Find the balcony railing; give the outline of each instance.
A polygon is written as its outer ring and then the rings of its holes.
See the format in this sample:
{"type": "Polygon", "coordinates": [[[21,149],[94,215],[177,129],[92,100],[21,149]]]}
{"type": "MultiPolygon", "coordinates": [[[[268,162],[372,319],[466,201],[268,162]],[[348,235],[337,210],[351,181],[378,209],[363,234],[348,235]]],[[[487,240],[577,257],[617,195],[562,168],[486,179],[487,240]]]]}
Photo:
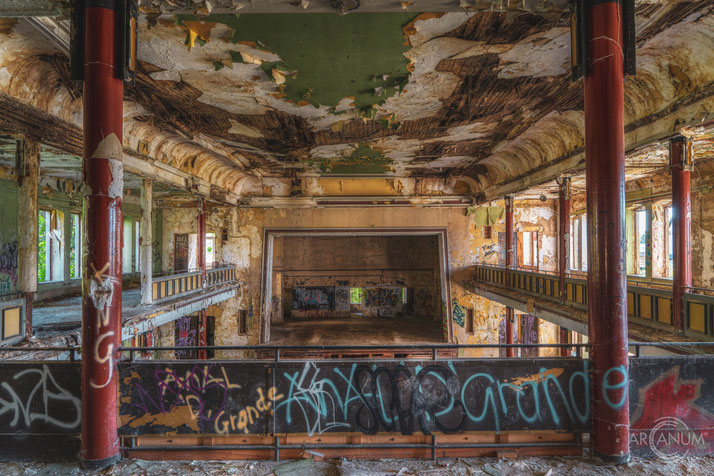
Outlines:
{"type": "MultiPolygon", "coordinates": [[[[187,272],[158,277],[154,278],[152,284],[152,297],[154,302],[160,302],[169,299],[192,294],[204,290],[200,270],[192,270],[187,272]]],[[[226,284],[235,281],[236,277],[236,270],[235,265],[225,265],[208,269],[206,273],[206,287],[216,286],[226,284]]]]}
{"type": "MultiPolygon", "coordinates": [[[[570,305],[576,308],[587,311],[588,296],[586,278],[572,275],[565,278],[566,296],[562,302],[559,296],[559,277],[551,272],[537,272],[510,268],[506,274],[506,267],[482,264],[475,266],[475,280],[497,286],[517,290],[532,296],[570,305]]],[[[627,299],[628,319],[635,323],[673,332],[672,319],[672,289],[662,282],[651,284],[628,276],[627,299]]],[[[714,296],[709,295],[712,291],[693,288],[691,292],[684,294],[685,334],[692,338],[707,339],[714,335],[712,323],[714,316],[714,296]]]]}

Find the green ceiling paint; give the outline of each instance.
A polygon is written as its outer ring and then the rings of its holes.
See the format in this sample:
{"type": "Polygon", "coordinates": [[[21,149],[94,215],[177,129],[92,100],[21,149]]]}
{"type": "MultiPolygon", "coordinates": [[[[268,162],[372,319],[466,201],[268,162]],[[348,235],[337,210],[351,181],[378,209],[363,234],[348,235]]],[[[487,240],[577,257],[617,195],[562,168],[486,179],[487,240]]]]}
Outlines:
{"type": "MultiPolygon", "coordinates": [[[[253,42],[261,48],[277,54],[281,59],[281,63],[263,63],[262,68],[269,76],[273,67],[283,71],[298,71],[296,78],[287,77],[284,86],[285,99],[296,102],[307,101],[312,104],[334,107],[345,97],[355,97],[356,107],[366,112],[373,104],[380,104],[399,90],[408,82],[409,74],[407,69],[408,59],[402,54],[412,48],[406,44],[402,28],[416,17],[417,13],[400,13],[374,14],[367,13],[340,16],[335,14],[268,14],[210,15],[203,20],[225,24],[234,29],[231,42],[253,42]]],[[[187,20],[196,20],[196,16],[177,16],[177,23],[187,20]]]]}
{"type": "Polygon", "coordinates": [[[393,162],[393,160],[385,156],[380,152],[368,147],[365,143],[361,143],[352,152],[349,156],[313,161],[311,160],[307,163],[316,165],[323,174],[328,175],[383,174],[394,171],[390,166],[393,162]]]}

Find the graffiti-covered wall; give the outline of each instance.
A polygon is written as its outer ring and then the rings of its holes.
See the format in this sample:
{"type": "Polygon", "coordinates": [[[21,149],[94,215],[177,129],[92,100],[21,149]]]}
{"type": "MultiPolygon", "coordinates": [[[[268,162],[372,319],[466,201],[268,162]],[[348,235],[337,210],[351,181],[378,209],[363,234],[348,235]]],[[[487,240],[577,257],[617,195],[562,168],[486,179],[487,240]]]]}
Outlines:
{"type": "Polygon", "coordinates": [[[80,364],[65,362],[46,362],[44,363],[10,363],[0,364],[0,449],[0,461],[61,461],[78,459],[81,416],[80,364]]]}
{"type": "Polygon", "coordinates": [[[239,362],[220,364],[185,363],[125,364],[120,369],[121,393],[121,434],[128,435],[177,433],[182,434],[244,434],[305,433],[315,435],[330,432],[357,432],[368,434],[391,432],[409,435],[414,433],[523,430],[586,430],[589,425],[589,380],[586,361],[575,360],[501,360],[432,362],[291,362],[281,363],[239,362]]]}
{"type": "MultiPolygon", "coordinates": [[[[592,401],[590,364],[587,359],[525,358],[411,362],[311,362],[151,363],[120,364],[121,398],[121,435],[178,433],[207,435],[301,433],[316,435],[332,432],[427,434],[435,432],[450,434],[475,431],[543,430],[588,431],[592,401]]],[[[611,369],[601,398],[613,408],[621,408],[629,392],[631,421],[630,449],[637,456],[666,458],[709,453],[714,449],[714,357],[690,356],[633,358],[630,362],[629,385],[621,367],[611,369]]]]}
{"type": "MultiPolygon", "coordinates": [[[[571,358],[525,358],[434,361],[311,361],[295,362],[253,361],[139,361],[119,363],[120,435],[178,434],[215,435],[324,434],[333,432],[416,434],[456,434],[477,431],[544,430],[583,431],[590,429],[591,378],[590,361],[571,358]]],[[[629,379],[623,379],[623,368],[613,368],[603,394],[598,397],[614,408],[620,408],[629,392],[631,421],[630,448],[634,455],[652,458],[678,458],[688,455],[708,455],[714,451],[714,356],[665,356],[631,358],[629,379]]],[[[63,460],[77,458],[81,412],[80,363],[34,362],[0,365],[0,460],[63,460]]]]}

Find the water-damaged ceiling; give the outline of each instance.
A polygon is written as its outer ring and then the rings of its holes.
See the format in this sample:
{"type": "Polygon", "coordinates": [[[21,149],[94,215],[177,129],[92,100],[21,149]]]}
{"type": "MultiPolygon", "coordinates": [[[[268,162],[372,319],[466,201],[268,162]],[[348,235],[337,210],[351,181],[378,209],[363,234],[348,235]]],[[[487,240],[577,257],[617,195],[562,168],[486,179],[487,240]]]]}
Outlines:
{"type": "MultiPolygon", "coordinates": [[[[570,44],[567,2],[535,2],[547,8],[525,8],[497,11],[459,9],[456,2],[438,2],[440,12],[420,13],[423,2],[403,2],[389,13],[356,13],[337,15],[320,2],[213,1],[193,2],[140,1],[139,68],[136,84],[125,89],[125,145],[238,193],[247,180],[306,176],[468,177],[474,193],[486,191],[542,173],[542,183],[556,175],[548,166],[575,167],[582,163],[584,125],[581,81],[572,83],[569,72],[570,44]]],[[[712,117],[714,42],[714,14],[711,1],[667,2],[637,1],[638,75],[627,78],[625,108],[629,146],[639,146],[650,137],[659,137],[672,123],[712,117]],[[681,110],[681,117],[668,117],[681,110]]],[[[41,57],[29,50],[23,53],[55,71],[56,86],[78,99],[82,91],[69,80],[63,53],[43,51],[41,57]]],[[[19,68],[9,68],[4,57],[5,70],[14,75],[19,68]]],[[[380,11],[373,1],[365,11],[380,11]]]]}

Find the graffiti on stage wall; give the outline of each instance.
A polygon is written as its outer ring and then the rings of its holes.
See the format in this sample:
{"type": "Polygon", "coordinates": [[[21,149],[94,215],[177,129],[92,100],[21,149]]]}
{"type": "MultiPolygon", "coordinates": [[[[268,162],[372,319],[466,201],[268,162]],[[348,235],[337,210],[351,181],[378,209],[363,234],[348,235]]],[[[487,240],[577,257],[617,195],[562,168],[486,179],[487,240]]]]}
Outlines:
{"type": "Polygon", "coordinates": [[[416,290],[415,297],[415,312],[417,315],[433,319],[435,310],[434,305],[434,299],[433,292],[431,287],[421,287],[416,290]]]}
{"type": "Polygon", "coordinates": [[[371,287],[369,288],[364,288],[365,305],[373,307],[395,307],[402,303],[403,293],[403,288],[399,287],[371,287]]]}
{"type": "Polygon", "coordinates": [[[348,287],[340,286],[335,288],[335,311],[350,311],[350,288],[348,287]]]}
{"type": "Polygon", "coordinates": [[[335,288],[331,286],[326,286],[322,287],[297,287],[292,290],[292,310],[335,310],[335,288]]]}

